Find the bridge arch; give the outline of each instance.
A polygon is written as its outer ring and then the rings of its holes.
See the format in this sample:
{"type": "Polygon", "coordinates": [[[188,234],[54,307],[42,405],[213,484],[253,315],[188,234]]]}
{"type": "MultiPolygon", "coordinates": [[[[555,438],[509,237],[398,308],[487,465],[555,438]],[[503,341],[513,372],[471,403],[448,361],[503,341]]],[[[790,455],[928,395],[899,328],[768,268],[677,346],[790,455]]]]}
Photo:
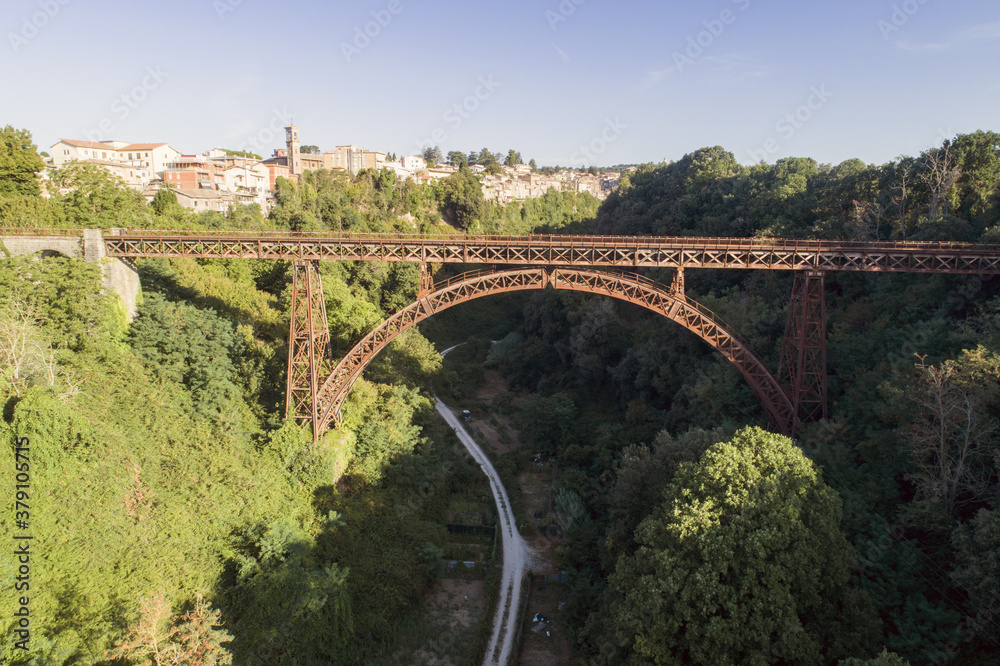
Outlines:
{"type": "Polygon", "coordinates": [[[531,267],[493,271],[481,271],[460,275],[420,295],[416,301],[395,314],[369,333],[348,352],[322,384],[317,395],[320,415],[318,433],[329,429],[331,422],[340,423],[342,406],[353,385],[376,355],[401,333],[436,313],[458,304],[489,295],[518,291],[552,288],[605,295],[639,305],[664,316],[699,336],[729,360],[743,376],[763,406],[774,426],[785,434],[790,434],[794,425],[795,411],[788,395],[765,365],[754,355],[745,342],[708,309],[663,285],[631,273],[568,267],[531,267]]]}

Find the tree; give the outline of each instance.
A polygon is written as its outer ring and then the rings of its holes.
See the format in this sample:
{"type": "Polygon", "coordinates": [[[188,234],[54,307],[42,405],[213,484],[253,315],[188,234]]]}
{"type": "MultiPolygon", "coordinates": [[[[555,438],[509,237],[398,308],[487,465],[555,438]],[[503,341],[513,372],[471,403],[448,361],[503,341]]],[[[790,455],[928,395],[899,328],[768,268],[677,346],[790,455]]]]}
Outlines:
{"type": "Polygon", "coordinates": [[[425,148],[422,154],[422,156],[428,164],[432,166],[444,161],[441,149],[437,146],[425,148]]]}
{"type": "Polygon", "coordinates": [[[313,154],[318,155],[322,153],[319,147],[315,145],[305,145],[300,147],[300,154],[313,154]]]}
{"type": "Polygon", "coordinates": [[[512,149],[510,149],[504,161],[504,166],[513,167],[517,165],[522,163],[522,159],[520,153],[512,149]]]}
{"type": "Polygon", "coordinates": [[[127,186],[122,179],[98,165],[74,162],[62,167],[53,179],[57,187],[69,191],[62,199],[68,214],[77,224],[98,227],[146,227],[151,218],[149,206],[142,194],[127,186]]]}
{"type": "Polygon", "coordinates": [[[466,155],[461,151],[453,151],[448,151],[447,159],[448,163],[456,167],[468,166],[468,161],[466,155]]]}
{"type": "Polygon", "coordinates": [[[32,143],[31,133],[24,129],[18,130],[7,124],[0,132],[0,195],[11,194],[38,196],[41,191],[36,175],[45,168],[44,160],[37,154],[37,146],[32,143]]]}
{"type": "MultiPolygon", "coordinates": [[[[50,385],[55,382],[55,362],[51,347],[43,342],[43,338],[38,328],[39,318],[35,308],[16,291],[12,291],[0,303],[0,378],[10,385],[15,396],[19,396],[30,384],[44,379],[50,385]]],[[[0,384],[0,392],[7,388],[0,384]]]]}
{"type": "Polygon", "coordinates": [[[129,340],[138,357],[159,377],[170,383],[183,385],[189,392],[192,411],[206,418],[217,420],[225,415],[239,393],[232,381],[235,371],[230,355],[234,344],[233,329],[230,322],[221,318],[212,310],[201,310],[189,304],[169,302],[154,292],[146,297],[132,326],[129,340]]]}
{"type": "Polygon", "coordinates": [[[485,166],[495,163],[499,163],[499,154],[493,154],[489,149],[484,147],[479,153],[475,162],[476,163],[485,166]]]}
{"type": "Polygon", "coordinates": [[[537,168],[537,164],[534,158],[532,158],[529,163],[529,165],[532,170],[536,170],[537,168]]]}
{"type": "Polygon", "coordinates": [[[631,445],[622,450],[615,467],[616,477],[615,483],[608,497],[608,511],[609,525],[606,542],[606,548],[614,559],[626,552],[632,552],[635,546],[634,537],[635,529],[650,512],[651,499],[660,500],[665,489],[674,476],[679,465],[684,462],[696,462],[709,447],[725,440],[724,431],[720,428],[713,431],[691,430],[675,439],[667,430],[660,432],[650,447],[642,445],[631,445]]]}
{"type": "Polygon", "coordinates": [[[945,203],[943,212],[947,213],[947,202],[946,197],[962,174],[961,165],[958,154],[950,140],[945,140],[941,148],[936,148],[923,152],[921,162],[922,170],[919,175],[920,180],[931,190],[931,197],[929,218],[933,219],[938,216],[941,201],[945,203]]]}
{"type": "Polygon", "coordinates": [[[159,666],[224,666],[232,664],[232,654],[221,644],[232,640],[232,636],[222,628],[219,610],[213,610],[210,604],[198,594],[192,609],[172,623],[170,605],[164,593],[160,592],[140,599],[139,619],[131,628],[128,635],[107,657],[114,658],[147,658],[149,663],[159,666]]]}
{"type": "Polygon", "coordinates": [[[315,540],[295,520],[285,517],[276,520],[260,533],[247,535],[252,543],[236,554],[237,582],[231,591],[235,630],[240,640],[234,647],[240,662],[282,665],[342,663],[337,654],[353,634],[354,624],[351,603],[347,588],[348,569],[321,561],[317,556],[315,540]]]}
{"type": "Polygon", "coordinates": [[[821,663],[825,632],[836,632],[836,593],[847,581],[854,552],[840,531],[841,503],[836,493],[823,483],[815,467],[789,439],[752,427],[738,432],[731,441],[711,446],[698,464],[683,464],[665,494],[667,499],[636,530],[637,552],[622,556],[609,583],[615,598],[610,609],[621,640],[638,654],[658,664],[705,663],[821,663]]]}
{"type": "Polygon", "coordinates": [[[1000,356],[979,347],[964,352],[958,360],[948,360],[937,366],[919,364],[914,396],[917,409],[908,430],[906,442],[914,468],[909,477],[916,485],[915,510],[921,513],[954,517],[959,506],[982,499],[994,474],[993,456],[997,450],[994,434],[998,426],[988,403],[996,399],[996,383],[1000,378],[1000,356]]]}
{"type": "Polygon", "coordinates": [[[952,577],[967,593],[976,622],[973,627],[976,632],[991,636],[1000,608],[1000,513],[983,508],[969,524],[957,527],[952,536],[956,552],[956,562],[952,577]]]}
{"type": "Polygon", "coordinates": [[[249,151],[222,149],[227,155],[237,156],[251,158],[259,160],[263,160],[263,157],[255,153],[249,151]]]}
{"type": "Polygon", "coordinates": [[[154,211],[158,215],[167,215],[174,210],[178,203],[176,195],[170,187],[164,187],[157,191],[150,204],[154,211]]]}
{"type": "Polygon", "coordinates": [[[852,658],[841,660],[838,666],[909,666],[909,662],[903,659],[896,654],[888,652],[888,650],[884,650],[878,657],[871,659],[864,659],[852,658]]]}
{"type": "Polygon", "coordinates": [[[468,168],[460,168],[458,172],[452,174],[440,182],[439,196],[443,213],[449,218],[451,223],[464,230],[469,228],[474,222],[481,219],[486,209],[486,205],[480,182],[468,168]]]}

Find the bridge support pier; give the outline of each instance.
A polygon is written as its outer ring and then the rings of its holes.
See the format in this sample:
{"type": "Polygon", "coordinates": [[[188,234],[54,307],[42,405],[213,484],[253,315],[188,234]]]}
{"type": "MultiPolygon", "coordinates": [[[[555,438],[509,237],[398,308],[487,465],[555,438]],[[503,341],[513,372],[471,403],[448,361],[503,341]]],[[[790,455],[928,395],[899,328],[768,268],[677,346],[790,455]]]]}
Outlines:
{"type": "Polygon", "coordinates": [[[286,417],[301,423],[311,423],[314,442],[321,437],[320,421],[321,407],[319,397],[320,384],[330,373],[333,366],[329,340],[329,332],[318,262],[300,260],[293,262],[293,279],[291,305],[286,401],[286,417]]]}
{"type": "Polygon", "coordinates": [[[430,267],[426,262],[421,262],[419,270],[420,270],[418,295],[418,299],[422,298],[432,291],[433,291],[433,276],[431,272],[430,267]]]}
{"type": "Polygon", "coordinates": [[[794,419],[792,429],[793,437],[799,423],[817,420],[827,416],[827,375],[824,271],[801,271],[796,273],[777,378],[783,383],[792,403],[794,419]]]}

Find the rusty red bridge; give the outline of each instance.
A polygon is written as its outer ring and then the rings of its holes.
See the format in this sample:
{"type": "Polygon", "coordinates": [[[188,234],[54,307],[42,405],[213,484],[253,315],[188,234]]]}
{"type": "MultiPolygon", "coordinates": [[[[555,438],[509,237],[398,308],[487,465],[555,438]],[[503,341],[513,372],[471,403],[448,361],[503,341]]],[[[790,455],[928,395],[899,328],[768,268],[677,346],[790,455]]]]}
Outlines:
{"type": "MultiPolygon", "coordinates": [[[[399,334],[443,309],[483,296],[525,290],[552,288],[601,294],[643,306],[682,325],[710,344],[737,368],[760,401],[774,429],[792,436],[800,422],[826,417],[826,340],[824,274],[830,271],[932,273],[1000,275],[1000,245],[945,242],[865,242],[760,238],[725,238],[565,235],[446,235],[223,231],[164,231],[115,229],[100,233],[105,256],[121,258],[174,257],[292,260],[293,278],[286,405],[286,417],[312,425],[314,439],[341,420],[341,408],[351,388],[372,359],[399,334]],[[795,276],[778,373],[773,375],[740,337],[710,311],[685,295],[684,270],[709,269],[793,270],[795,276]],[[421,279],[417,299],[370,332],[336,364],[330,353],[328,325],[317,262],[322,261],[396,261],[420,263],[421,279]],[[481,264],[491,267],[433,284],[429,265],[439,263],[481,264]],[[671,285],[658,284],[635,273],[634,268],[666,267],[675,269],[671,285]]],[[[6,230],[3,237],[83,236],[81,230],[31,230],[6,230]]]]}

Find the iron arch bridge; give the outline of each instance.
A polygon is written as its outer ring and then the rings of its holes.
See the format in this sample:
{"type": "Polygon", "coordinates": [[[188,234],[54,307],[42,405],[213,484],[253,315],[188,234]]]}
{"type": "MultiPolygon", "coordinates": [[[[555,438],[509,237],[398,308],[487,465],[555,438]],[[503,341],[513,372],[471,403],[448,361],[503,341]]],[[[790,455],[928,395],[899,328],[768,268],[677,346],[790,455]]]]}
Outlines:
{"type": "Polygon", "coordinates": [[[293,260],[294,269],[286,406],[287,417],[312,424],[314,439],[340,420],[340,409],[348,392],[373,356],[403,330],[449,306],[493,293],[551,287],[602,294],[635,303],[660,313],[699,335],[737,367],[761,402],[775,429],[792,436],[798,423],[826,416],[826,352],[824,278],[826,272],[884,272],[1000,276],[1000,245],[951,242],[892,242],[755,238],[722,238],[567,235],[445,235],[264,231],[12,229],[0,236],[5,249],[17,255],[50,249],[96,262],[102,258],[183,257],[293,260]],[[778,371],[773,376],[742,340],[711,313],[684,295],[683,270],[696,268],[794,271],[795,277],[778,371]],[[338,364],[331,359],[325,309],[316,261],[410,261],[421,264],[421,283],[418,299],[370,333],[338,364]],[[510,267],[486,273],[468,274],[437,286],[431,284],[427,263],[467,263],[510,267]],[[669,288],[621,271],[662,266],[676,270],[674,282],[669,288]]]}
{"type": "Polygon", "coordinates": [[[365,336],[334,367],[328,354],[329,340],[316,266],[310,262],[296,262],[293,278],[292,330],[288,372],[287,417],[311,424],[316,438],[341,419],[341,409],[352,387],[376,355],[401,333],[440,311],[471,300],[495,294],[551,288],[604,295],[642,306],[675,322],[699,336],[732,363],[745,379],[768,415],[772,427],[786,434],[793,433],[797,421],[798,407],[793,401],[794,394],[783,387],[745,342],[713,313],[684,295],[683,269],[677,269],[673,285],[667,286],[632,273],[573,267],[525,267],[465,273],[438,285],[430,285],[425,267],[422,272],[422,288],[417,300],[396,313],[365,336]]]}

